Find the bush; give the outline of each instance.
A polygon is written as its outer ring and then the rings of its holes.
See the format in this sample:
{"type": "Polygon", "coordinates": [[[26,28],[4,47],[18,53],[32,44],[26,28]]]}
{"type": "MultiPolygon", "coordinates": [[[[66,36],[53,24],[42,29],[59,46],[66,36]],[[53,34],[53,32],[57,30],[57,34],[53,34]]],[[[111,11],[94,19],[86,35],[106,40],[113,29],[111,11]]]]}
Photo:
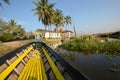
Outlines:
{"type": "Polygon", "coordinates": [[[59,47],[70,50],[80,51],[81,52],[96,53],[100,53],[113,54],[120,55],[120,40],[114,41],[115,40],[111,41],[110,41],[106,38],[105,42],[103,43],[100,42],[100,40],[95,40],[93,39],[89,40],[86,38],[82,39],[84,38],[79,39],[81,38],[76,38],[75,40],[65,43],[60,46],[59,47]]]}
{"type": "Polygon", "coordinates": [[[7,33],[2,33],[4,34],[0,35],[0,41],[2,41],[2,42],[14,40],[14,38],[13,34],[7,33]]]}
{"type": "Polygon", "coordinates": [[[29,39],[35,39],[35,37],[36,36],[33,35],[29,36],[29,39]]]}

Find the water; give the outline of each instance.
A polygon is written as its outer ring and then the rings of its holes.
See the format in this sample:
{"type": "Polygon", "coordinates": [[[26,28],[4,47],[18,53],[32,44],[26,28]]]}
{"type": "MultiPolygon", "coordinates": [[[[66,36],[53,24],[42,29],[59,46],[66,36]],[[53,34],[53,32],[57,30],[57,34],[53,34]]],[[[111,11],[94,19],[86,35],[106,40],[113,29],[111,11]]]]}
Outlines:
{"type": "Polygon", "coordinates": [[[91,80],[120,80],[120,70],[119,72],[120,66],[120,56],[114,56],[102,54],[84,54],[76,52],[69,51],[60,49],[58,53],[69,63],[74,67],[85,75],[91,80]],[[117,72],[110,70],[112,69],[116,69],[119,71],[115,71],[117,72]],[[108,59],[107,55],[108,56],[112,58],[109,59],[108,59]]]}
{"type": "Polygon", "coordinates": [[[50,44],[50,46],[52,49],[56,49],[56,48],[63,43],[60,42],[56,42],[58,43],[50,44]]]}

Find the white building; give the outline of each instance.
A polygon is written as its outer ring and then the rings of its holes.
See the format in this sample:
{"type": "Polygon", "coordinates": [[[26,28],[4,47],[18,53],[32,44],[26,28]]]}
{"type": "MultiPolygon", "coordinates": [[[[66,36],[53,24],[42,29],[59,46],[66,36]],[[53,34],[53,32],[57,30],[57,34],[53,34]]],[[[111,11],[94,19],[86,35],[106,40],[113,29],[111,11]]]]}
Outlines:
{"type": "Polygon", "coordinates": [[[62,30],[61,30],[57,31],[59,30],[55,31],[57,30],[52,31],[48,30],[39,29],[35,31],[35,39],[46,38],[46,39],[49,38],[68,38],[69,39],[74,37],[74,33],[73,32],[69,30],[65,30],[64,31],[62,30]]]}
{"type": "Polygon", "coordinates": [[[60,32],[57,32],[48,30],[38,29],[35,33],[35,39],[46,38],[61,38],[60,32]]]}

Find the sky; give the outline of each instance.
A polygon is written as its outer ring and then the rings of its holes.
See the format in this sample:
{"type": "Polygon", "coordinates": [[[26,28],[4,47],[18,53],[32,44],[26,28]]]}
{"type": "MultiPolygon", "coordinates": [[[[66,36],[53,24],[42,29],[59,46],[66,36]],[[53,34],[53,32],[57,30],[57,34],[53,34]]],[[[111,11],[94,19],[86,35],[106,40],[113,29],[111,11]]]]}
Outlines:
{"type": "MultiPolygon", "coordinates": [[[[64,15],[66,16],[68,15],[72,17],[72,21],[75,25],[77,33],[78,34],[89,34],[98,33],[111,32],[120,30],[120,0],[49,0],[49,2],[55,3],[55,9],[60,9],[62,10],[64,15]]],[[[36,7],[32,2],[36,0],[10,0],[10,5],[3,3],[3,8],[0,8],[0,18],[1,18],[6,21],[8,21],[11,19],[15,19],[17,23],[22,25],[28,33],[28,31],[30,31],[34,32],[37,29],[44,29],[44,25],[40,22],[42,21],[38,21],[38,19],[37,15],[34,15],[34,12],[31,10],[36,7]]],[[[64,27],[73,31],[73,25],[69,25],[67,26],[64,27]]]]}

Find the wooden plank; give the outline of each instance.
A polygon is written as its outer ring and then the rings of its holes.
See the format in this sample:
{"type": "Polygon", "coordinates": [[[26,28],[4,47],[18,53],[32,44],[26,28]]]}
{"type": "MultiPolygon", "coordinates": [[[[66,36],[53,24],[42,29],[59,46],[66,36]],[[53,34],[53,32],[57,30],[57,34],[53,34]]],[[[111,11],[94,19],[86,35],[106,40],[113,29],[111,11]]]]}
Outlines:
{"type": "Polygon", "coordinates": [[[41,57],[40,58],[41,65],[43,76],[44,80],[48,80],[47,77],[44,67],[41,57]]]}
{"type": "Polygon", "coordinates": [[[38,72],[39,70],[38,75],[38,80],[43,80],[42,73],[41,64],[39,60],[38,63],[39,67],[38,65],[38,72]]]}
{"type": "MultiPolygon", "coordinates": [[[[20,75],[20,73],[16,68],[12,69],[15,71],[17,75],[20,75]]],[[[9,66],[11,63],[8,59],[6,62],[9,66]]]]}
{"type": "Polygon", "coordinates": [[[21,79],[24,80],[29,80],[29,77],[31,73],[33,66],[34,66],[32,62],[32,59],[30,59],[30,61],[29,65],[26,66],[27,68],[25,72],[26,73],[25,79],[21,79]],[[26,72],[27,70],[28,72],[27,74],[26,72]]]}
{"type": "MultiPolygon", "coordinates": [[[[22,62],[25,66],[26,64],[22,58],[22,62]]],[[[17,53],[18,54],[16,54],[19,59],[20,55],[17,53]]]]}
{"type": "Polygon", "coordinates": [[[31,64],[31,58],[27,63],[20,75],[18,79],[19,80],[24,80],[27,78],[27,74],[28,76],[31,70],[31,68],[28,69],[28,66],[31,67],[32,62],[31,64]]]}
{"type": "Polygon", "coordinates": [[[64,78],[54,63],[44,48],[43,46],[42,49],[50,65],[57,79],[58,80],[64,80],[64,78]]]}
{"type": "Polygon", "coordinates": [[[41,57],[38,55],[40,54],[38,50],[37,52],[36,49],[33,53],[32,57],[30,59],[23,70],[18,79],[19,80],[30,80],[28,79],[33,80],[47,80],[47,78],[44,68],[41,57]],[[35,53],[35,54],[34,55],[34,53],[35,53]],[[26,74],[26,72],[27,72],[27,73],[26,74]]]}
{"type": "Polygon", "coordinates": [[[20,61],[21,63],[21,60],[34,48],[32,46],[27,50],[16,60],[8,67],[1,73],[0,74],[0,80],[4,80],[10,73],[19,63],[20,61]]]}

